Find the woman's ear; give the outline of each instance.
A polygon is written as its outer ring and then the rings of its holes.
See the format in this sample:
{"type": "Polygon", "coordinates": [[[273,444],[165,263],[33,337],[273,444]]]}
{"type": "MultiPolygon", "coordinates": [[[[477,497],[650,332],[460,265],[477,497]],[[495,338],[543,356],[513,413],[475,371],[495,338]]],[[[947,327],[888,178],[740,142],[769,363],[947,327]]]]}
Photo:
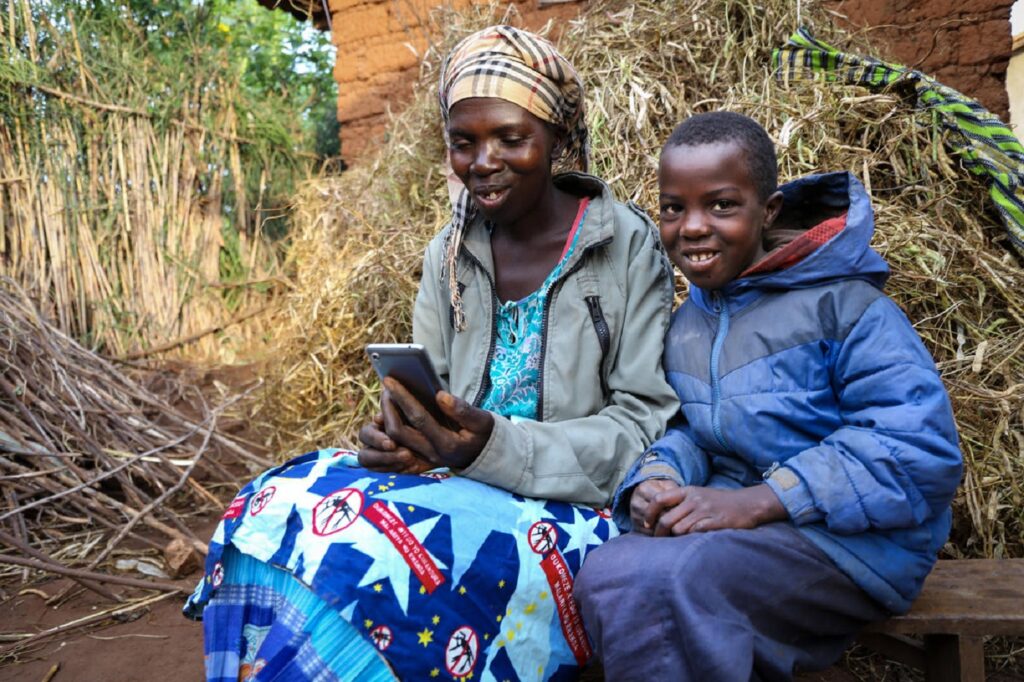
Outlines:
{"type": "Polygon", "coordinates": [[[553,162],[562,157],[565,152],[568,141],[568,135],[566,131],[558,126],[551,126],[553,137],[553,143],[550,157],[553,162]]]}

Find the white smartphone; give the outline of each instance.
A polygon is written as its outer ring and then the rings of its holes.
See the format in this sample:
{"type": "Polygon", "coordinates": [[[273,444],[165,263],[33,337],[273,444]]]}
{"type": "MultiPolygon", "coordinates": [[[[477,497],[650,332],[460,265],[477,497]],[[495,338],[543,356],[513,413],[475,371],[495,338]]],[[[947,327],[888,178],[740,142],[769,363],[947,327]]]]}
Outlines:
{"type": "Polygon", "coordinates": [[[419,344],[368,344],[366,350],[372,365],[382,381],[386,377],[390,377],[398,381],[421,403],[440,424],[450,428],[454,426],[451,421],[441,410],[436,401],[436,394],[443,386],[424,347],[419,344]]]}

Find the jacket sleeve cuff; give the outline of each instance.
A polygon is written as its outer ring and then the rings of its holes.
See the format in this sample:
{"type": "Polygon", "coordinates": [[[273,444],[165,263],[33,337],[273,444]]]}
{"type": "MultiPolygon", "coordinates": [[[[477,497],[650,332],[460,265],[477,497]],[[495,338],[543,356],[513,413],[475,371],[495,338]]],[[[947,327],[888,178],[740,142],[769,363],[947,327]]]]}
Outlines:
{"type": "Polygon", "coordinates": [[[678,470],[659,456],[658,452],[649,450],[629,471],[626,478],[617,491],[612,506],[613,520],[623,533],[632,530],[632,523],[629,511],[630,501],[634,488],[645,480],[656,479],[664,479],[671,480],[679,485],[683,485],[682,476],[678,470]]]}
{"type": "Polygon", "coordinates": [[[461,475],[508,490],[518,489],[525,475],[529,460],[532,459],[532,445],[527,438],[524,443],[517,445],[513,444],[515,426],[507,419],[498,415],[494,415],[492,431],[487,442],[473,463],[458,472],[461,475]],[[519,457],[511,454],[520,453],[519,457]]]}
{"type": "Polygon", "coordinates": [[[821,521],[826,516],[814,506],[814,501],[806,484],[795,471],[787,467],[779,467],[764,481],[773,490],[787,511],[792,522],[797,525],[801,525],[821,521]]]}

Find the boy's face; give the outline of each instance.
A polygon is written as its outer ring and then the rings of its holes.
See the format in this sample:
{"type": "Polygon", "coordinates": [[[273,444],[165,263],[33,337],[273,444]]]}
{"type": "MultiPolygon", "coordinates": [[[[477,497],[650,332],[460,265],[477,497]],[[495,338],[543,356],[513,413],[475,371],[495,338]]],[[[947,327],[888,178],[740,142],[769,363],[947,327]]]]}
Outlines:
{"type": "Polygon", "coordinates": [[[669,257],[689,281],[706,290],[720,289],[738,276],[765,253],[762,242],[762,230],[775,219],[782,205],[782,194],[776,191],[766,202],[761,200],[750,172],[746,152],[735,141],[693,146],[670,146],[662,150],[659,168],[660,235],[669,257]]]}

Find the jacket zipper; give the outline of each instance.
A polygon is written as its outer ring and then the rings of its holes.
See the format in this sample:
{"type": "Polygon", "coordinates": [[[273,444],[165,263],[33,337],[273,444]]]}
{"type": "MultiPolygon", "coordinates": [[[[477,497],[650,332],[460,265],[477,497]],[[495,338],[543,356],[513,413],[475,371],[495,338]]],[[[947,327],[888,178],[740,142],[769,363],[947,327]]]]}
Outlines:
{"type": "Polygon", "coordinates": [[[602,354],[599,366],[600,385],[602,390],[603,396],[607,396],[609,392],[606,378],[604,374],[604,364],[610,348],[610,332],[600,304],[600,296],[592,295],[585,298],[598,339],[602,354]]]}
{"type": "Polygon", "coordinates": [[[572,268],[562,274],[552,285],[545,300],[542,318],[541,339],[541,352],[539,361],[540,375],[538,386],[537,421],[543,421],[545,365],[547,345],[547,337],[549,313],[551,304],[560,285],[570,276],[580,269],[583,265],[589,252],[597,248],[605,246],[611,242],[612,238],[610,237],[587,247],[581,252],[580,257],[572,268]]]}
{"type": "Polygon", "coordinates": [[[488,389],[490,382],[489,367],[496,349],[497,325],[497,317],[494,313],[493,306],[496,299],[496,286],[492,276],[478,259],[467,249],[463,249],[468,257],[485,275],[488,281],[491,295],[490,299],[492,307],[491,316],[491,328],[489,348],[483,367],[483,373],[478,391],[472,402],[473,407],[480,407],[488,389]]]}
{"type": "Polygon", "coordinates": [[[729,451],[729,447],[725,440],[721,427],[721,388],[719,374],[719,364],[722,348],[729,329],[730,318],[727,304],[720,294],[712,291],[712,306],[718,317],[718,326],[711,350],[710,368],[712,393],[712,426],[713,432],[718,442],[724,450],[729,451]]]}

